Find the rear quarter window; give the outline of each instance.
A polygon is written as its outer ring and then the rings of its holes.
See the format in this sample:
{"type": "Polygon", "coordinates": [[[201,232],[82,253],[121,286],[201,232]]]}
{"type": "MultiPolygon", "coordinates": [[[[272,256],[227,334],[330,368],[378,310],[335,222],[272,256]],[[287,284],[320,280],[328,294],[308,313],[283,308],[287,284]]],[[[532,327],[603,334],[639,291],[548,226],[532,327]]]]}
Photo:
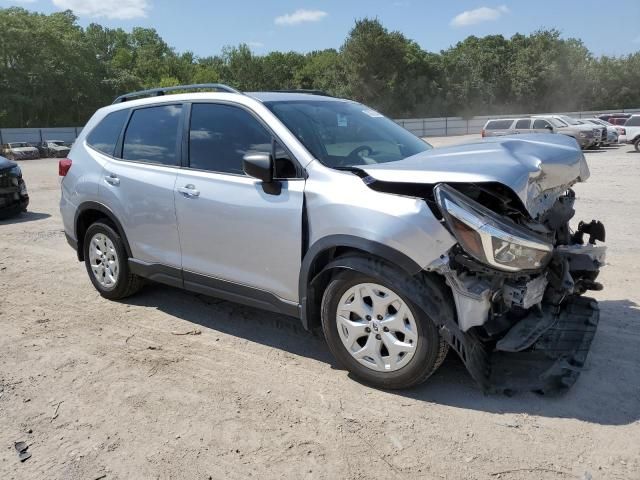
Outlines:
{"type": "Polygon", "coordinates": [[[531,120],[529,119],[521,119],[517,121],[515,127],[517,129],[528,129],[530,128],[531,120]]]}
{"type": "Polygon", "coordinates": [[[115,149],[118,139],[129,113],[129,109],[123,109],[109,114],[91,131],[87,137],[87,143],[94,148],[110,156],[114,156],[115,149]]]}
{"type": "Polygon", "coordinates": [[[499,130],[508,129],[512,126],[513,120],[491,120],[486,124],[485,129],[488,130],[499,130]]]}

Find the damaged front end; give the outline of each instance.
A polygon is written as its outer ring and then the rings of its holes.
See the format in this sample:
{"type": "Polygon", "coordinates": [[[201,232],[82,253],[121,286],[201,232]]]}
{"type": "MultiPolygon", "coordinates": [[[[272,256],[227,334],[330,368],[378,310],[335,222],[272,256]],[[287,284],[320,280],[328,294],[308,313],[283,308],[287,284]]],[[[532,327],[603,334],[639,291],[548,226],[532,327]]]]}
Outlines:
{"type": "Polygon", "coordinates": [[[574,215],[575,194],[568,186],[544,194],[547,204],[541,209],[539,200],[535,216],[517,199],[477,184],[440,184],[434,188],[433,199],[442,215],[442,221],[459,242],[428,269],[443,274],[453,294],[457,312],[457,329],[446,325],[440,330],[461,357],[473,377],[487,391],[510,392],[528,390],[548,394],[563,392],[575,382],[585,362],[599,319],[597,301],[581,296],[589,290],[601,290],[603,286],[595,280],[605,259],[605,247],[596,244],[605,240],[604,226],[600,222],[580,223],[576,232],[571,232],[569,222],[574,215]]]}

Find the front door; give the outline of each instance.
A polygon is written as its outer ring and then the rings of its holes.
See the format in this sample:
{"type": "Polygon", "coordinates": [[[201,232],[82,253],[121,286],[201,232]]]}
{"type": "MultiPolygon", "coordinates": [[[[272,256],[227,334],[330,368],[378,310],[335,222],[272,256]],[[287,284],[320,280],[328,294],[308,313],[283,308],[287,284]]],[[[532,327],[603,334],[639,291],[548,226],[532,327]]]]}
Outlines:
{"type": "Polygon", "coordinates": [[[211,103],[194,103],[191,108],[188,141],[188,168],[181,169],[177,176],[175,200],[182,255],[182,265],[186,288],[192,287],[188,282],[211,281],[215,291],[217,279],[224,282],[217,285],[241,292],[244,287],[267,293],[298,304],[298,279],[301,262],[302,216],[304,180],[297,177],[293,161],[278,143],[264,125],[251,113],[240,106],[211,103]],[[281,180],[282,188],[278,195],[265,192],[260,181],[243,174],[242,159],[247,152],[278,152],[276,176],[287,177],[281,180]]]}

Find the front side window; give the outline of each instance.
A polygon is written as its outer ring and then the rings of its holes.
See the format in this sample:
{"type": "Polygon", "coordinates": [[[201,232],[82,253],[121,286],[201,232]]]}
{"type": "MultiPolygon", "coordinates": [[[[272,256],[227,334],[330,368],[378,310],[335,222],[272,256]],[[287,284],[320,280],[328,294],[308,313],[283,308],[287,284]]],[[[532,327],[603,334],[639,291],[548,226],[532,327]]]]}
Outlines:
{"type": "Polygon", "coordinates": [[[298,101],[281,101],[265,102],[265,104],[299,140],[313,156],[327,166],[334,168],[347,168],[351,166],[391,162],[400,160],[432,148],[429,144],[420,139],[395,123],[377,112],[354,102],[322,100],[300,100],[298,101]]]}
{"type": "Polygon", "coordinates": [[[87,143],[96,149],[108,155],[113,156],[119,136],[129,113],[129,109],[124,109],[113,112],[109,114],[91,131],[87,137],[87,143]]]}
{"type": "Polygon", "coordinates": [[[178,144],[178,130],[182,109],[181,105],[164,105],[160,106],[139,109],[134,111],[125,133],[123,147],[122,158],[126,160],[145,162],[173,166],[178,164],[177,148],[178,144]]]}
{"type": "Polygon", "coordinates": [[[529,129],[531,121],[528,119],[521,119],[516,122],[515,128],[518,129],[529,129]]]}
{"type": "Polygon", "coordinates": [[[536,129],[540,129],[551,128],[551,125],[545,120],[541,119],[537,119],[534,121],[533,128],[536,129]]]}
{"type": "Polygon", "coordinates": [[[250,153],[272,153],[272,136],[260,122],[244,109],[238,107],[220,104],[194,104],[192,107],[189,134],[189,164],[191,168],[223,173],[238,174],[244,174],[243,167],[243,157],[250,153]]]}

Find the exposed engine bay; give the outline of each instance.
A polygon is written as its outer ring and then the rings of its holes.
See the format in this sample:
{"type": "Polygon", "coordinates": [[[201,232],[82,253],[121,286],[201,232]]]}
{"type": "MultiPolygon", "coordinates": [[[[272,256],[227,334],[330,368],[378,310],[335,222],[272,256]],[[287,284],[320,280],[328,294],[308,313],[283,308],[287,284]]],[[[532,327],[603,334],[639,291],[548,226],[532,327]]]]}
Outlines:
{"type": "Polygon", "coordinates": [[[598,221],[580,222],[575,233],[570,230],[569,223],[574,215],[575,194],[571,188],[556,196],[553,206],[532,219],[514,198],[500,191],[494,192],[480,185],[467,184],[457,188],[447,185],[437,185],[434,193],[447,224],[460,243],[431,268],[445,276],[454,298],[462,337],[452,343],[476,380],[486,389],[506,392],[525,389],[545,393],[553,393],[564,390],[574,383],[585,361],[598,321],[597,302],[581,296],[589,290],[602,290],[602,285],[595,280],[605,261],[605,247],[596,243],[605,241],[605,227],[598,221]],[[480,221],[466,214],[470,211],[488,215],[480,221]],[[484,239],[476,233],[484,230],[491,239],[484,239]],[[512,236],[497,232],[499,228],[512,236]],[[489,218],[494,213],[500,218],[489,218]]]}

